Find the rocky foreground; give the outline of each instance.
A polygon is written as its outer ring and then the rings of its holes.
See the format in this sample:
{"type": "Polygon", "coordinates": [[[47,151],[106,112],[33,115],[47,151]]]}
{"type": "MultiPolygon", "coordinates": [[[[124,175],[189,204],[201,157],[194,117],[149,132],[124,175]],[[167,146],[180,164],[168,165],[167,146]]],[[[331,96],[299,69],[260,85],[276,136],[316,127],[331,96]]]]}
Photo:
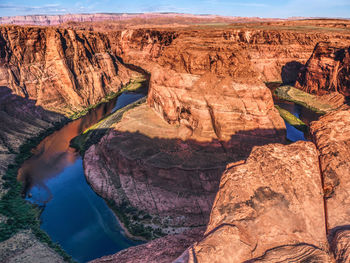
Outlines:
{"type": "MultiPolygon", "coordinates": [[[[176,215],[183,215],[180,226],[193,227],[201,224],[193,214],[199,207],[201,214],[208,217],[208,207],[212,208],[204,235],[177,258],[166,253],[167,249],[151,248],[147,251],[141,250],[146,256],[156,250],[156,257],[149,258],[149,262],[333,262],[347,262],[348,255],[347,200],[346,179],[340,180],[350,172],[345,154],[348,150],[346,130],[347,115],[350,111],[349,106],[343,106],[312,124],[311,131],[314,142],[297,142],[289,145],[270,144],[273,137],[278,142],[283,142],[283,127],[279,126],[281,119],[277,114],[274,118],[271,101],[273,97],[266,87],[256,88],[255,79],[235,82],[227,75],[240,76],[255,76],[259,79],[268,78],[268,74],[254,74],[252,66],[244,73],[230,73],[228,66],[222,71],[217,68],[210,74],[202,74],[206,67],[196,64],[188,70],[171,66],[165,71],[156,64],[163,61],[161,56],[156,62],[148,65],[152,77],[147,106],[143,105],[126,113],[119,123],[112,126],[101,142],[88,149],[84,158],[84,163],[87,177],[96,191],[114,201],[118,209],[123,202],[120,197],[127,199],[128,205],[137,211],[142,209],[151,215],[146,222],[141,218],[136,221],[145,226],[146,231],[151,231],[159,217],[169,219],[170,225],[176,226],[176,215]],[[211,185],[211,189],[215,189],[215,180],[209,179],[203,170],[199,176],[186,165],[188,161],[201,167],[210,167],[222,160],[227,162],[225,170],[219,170],[220,185],[212,206],[205,186],[211,185]],[[213,148],[213,144],[206,144],[202,150],[196,145],[202,145],[206,138],[220,144],[231,163],[224,159],[218,150],[211,156],[204,150],[213,148]],[[201,160],[194,155],[192,150],[199,150],[201,160]],[[184,181],[182,168],[189,172],[184,181]],[[176,165],[177,170],[171,170],[169,165],[176,165]],[[186,225],[187,219],[196,225],[186,225]],[[183,192],[185,199],[181,199],[179,193],[183,192]],[[330,132],[331,126],[337,127],[330,132]],[[192,188],[198,184],[201,188],[192,188]],[[189,183],[189,188],[182,188],[189,183]],[[204,193],[205,200],[199,193],[204,193]]],[[[97,261],[132,262],[133,248],[97,261]]],[[[163,233],[178,233],[181,228],[163,233]]],[[[167,229],[161,224],[155,227],[167,229]]],[[[167,237],[176,238],[175,234],[167,237]]]]}
{"type": "MultiPolygon", "coordinates": [[[[148,102],[126,112],[120,121],[107,128],[101,141],[87,149],[84,158],[86,177],[96,191],[111,202],[119,216],[132,235],[150,238],[162,237],[140,247],[131,248],[95,262],[171,262],[291,262],[332,262],[334,258],[340,262],[348,261],[348,247],[347,176],[350,172],[347,163],[348,144],[347,130],[349,109],[344,107],[323,117],[311,125],[311,131],[315,144],[304,141],[285,146],[285,125],[274,106],[271,93],[262,82],[272,81],[313,86],[319,74],[311,74],[318,64],[322,68],[323,59],[312,62],[320,47],[334,55],[328,55],[325,64],[332,69],[321,75],[326,79],[332,79],[336,90],[347,96],[349,87],[346,79],[348,50],[341,51],[326,44],[319,44],[312,55],[315,45],[320,41],[350,45],[350,33],[345,30],[324,30],[305,31],[278,24],[270,28],[267,24],[228,26],[228,27],[133,29],[103,32],[75,30],[70,27],[34,27],[0,26],[0,129],[1,179],[15,158],[21,154],[20,148],[26,141],[98,102],[108,94],[118,91],[141,71],[151,75],[148,102]],[[333,76],[333,68],[341,69],[333,76]]],[[[26,259],[26,262],[58,262],[63,260],[46,246],[39,248],[46,253],[34,253],[29,247],[38,247],[42,243],[25,244],[21,240],[33,239],[32,233],[20,231],[5,241],[0,259],[6,262],[13,258],[26,259]]],[[[1,214],[0,221],[6,225],[9,219],[1,214]]]]}

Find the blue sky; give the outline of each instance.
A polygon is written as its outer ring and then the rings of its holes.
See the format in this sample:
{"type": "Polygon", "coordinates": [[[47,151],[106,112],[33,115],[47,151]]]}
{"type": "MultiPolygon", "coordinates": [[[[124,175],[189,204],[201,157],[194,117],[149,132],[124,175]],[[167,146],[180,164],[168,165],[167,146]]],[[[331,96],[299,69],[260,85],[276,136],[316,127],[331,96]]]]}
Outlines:
{"type": "Polygon", "coordinates": [[[136,1],[132,0],[99,0],[95,1],[91,0],[78,0],[80,1],[68,0],[47,1],[39,0],[0,0],[0,16],[7,16],[33,14],[54,14],[77,13],[87,13],[104,12],[115,13],[156,12],[176,12],[198,14],[214,14],[230,16],[246,16],[251,17],[255,16],[264,17],[290,17],[295,16],[318,17],[350,17],[350,0],[250,0],[152,0],[140,0],[136,1]]]}

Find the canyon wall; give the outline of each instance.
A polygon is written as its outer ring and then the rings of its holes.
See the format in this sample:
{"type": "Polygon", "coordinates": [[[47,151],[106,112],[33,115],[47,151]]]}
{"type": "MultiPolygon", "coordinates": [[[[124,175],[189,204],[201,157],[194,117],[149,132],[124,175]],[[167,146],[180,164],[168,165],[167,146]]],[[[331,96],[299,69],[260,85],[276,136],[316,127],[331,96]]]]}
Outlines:
{"type": "MultiPolygon", "coordinates": [[[[312,216],[319,230],[325,224],[321,199],[322,185],[317,174],[317,152],[309,143],[286,146],[265,146],[252,150],[254,146],[284,141],[285,133],[284,123],[274,108],[271,93],[262,82],[282,80],[286,83],[293,83],[302,64],[306,62],[318,41],[350,42],[349,34],[321,31],[304,32],[291,29],[247,28],[202,28],[132,29],[106,33],[57,28],[2,26],[0,30],[0,58],[1,114],[0,151],[7,156],[1,164],[3,171],[14,158],[18,147],[28,138],[63,120],[68,116],[98,102],[109,93],[119,91],[136,73],[130,69],[138,66],[151,74],[148,102],[127,112],[120,122],[108,128],[101,141],[86,151],[84,165],[87,179],[99,194],[112,201],[134,232],[152,238],[168,234],[180,233],[191,228],[206,225],[212,212],[210,224],[204,239],[190,249],[200,258],[208,258],[217,256],[211,250],[219,235],[225,236],[227,242],[218,241],[220,253],[240,247],[239,259],[269,260],[275,252],[285,258],[295,252],[303,260],[307,251],[316,256],[309,258],[327,261],[325,232],[317,233],[310,223],[312,216]],[[212,210],[212,206],[226,165],[238,161],[242,165],[232,164],[235,168],[228,167],[224,177],[244,185],[243,174],[247,171],[261,175],[248,177],[247,193],[241,199],[223,185],[212,210]],[[288,183],[280,181],[276,173],[264,165],[281,166],[281,173],[287,174],[288,183]],[[265,211],[271,209],[275,212],[278,205],[284,208],[280,213],[281,222],[265,211]],[[267,233],[272,228],[283,235],[281,242],[273,241],[274,236],[267,233]],[[230,212],[231,199],[235,208],[241,209],[235,214],[230,212]],[[269,175],[271,186],[262,179],[269,175]],[[304,202],[313,208],[306,212],[304,202]],[[226,200],[229,195],[229,201],[221,203],[220,197],[226,200]],[[291,222],[290,217],[298,218],[297,222],[291,222]],[[252,238],[261,234],[267,238],[252,238]],[[241,227],[235,225],[242,218],[241,227]],[[292,159],[295,168],[289,168],[292,159]],[[311,190],[305,192],[299,185],[311,190]],[[303,242],[309,245],[300,247],[303,242]],[[299,180],[290,180],[291,176],[299,180]]],[[[168,258],[173,259],[181,252],[177,251],[168,258]]],[[[341,240],[347,237],[344,233],[336,237],[341,240]]]]}
{"type": "Polygon", "coordinates": [[[350,35],[336,32],[310,31],[307,35],[304,31],[281,29],[275,30],[262,25],[261,29],[254,28],[230,29],[201,28],[185,29],[160,29],[156,30],[146,29],[132,29],[121,31],[118,35],[114,34],[109,38],[117,38],[111,41],[114,45],[119,56],[123,58],[124,62],[138,65],[151,72],[155,62],[165,69],[171,69],[179,73],[185,73],[201,75],[209,72],[218,75],[227,75],[232,77],[237,81],[245,82],[252,79],[260,81],[277,81],[282,79],[286,82],[293,82],[301,65],[305,63],[311,55],[316,44],[321,41],[350,43],[350,35]]]}
{"type": "MultiPolygon", "coordinates": [[[[112,92],[118,92],[122,86],[128,83],[133,76],[139,74],[126,68],[112,55],[108,52],[109,48],[108,39],[101,34],[78,32],[70,30],[50,28],[9,26],[0,26],[0,198],[6,198],[1,200],[1,209],[5,209],[5,215],[0,212],[1,232],[1,239],[7,238],[10,230],[18,227],[18,222],[11,217],[19,217],[23,215],[8,214],[12,211],[17,211],[15,206],[24,205],[15,198],[20,198],[18,191],[11,189],[17,187],[13,182],[18,163],[38,141],[37,140],[67,121],[69,116],[99,102],[104,97],[112,92]],[[10,192],[12,197],[5,195],[10,192]]],[[[37,262],[41,260],[53,262],[63,262],[62,258],[46,245],[40,243],[30,231],[22,231],[26,226],[26,222],[20,225],[19,231],[1,245],[3,248],[0,252],[0,261],[11,262],[11,258],[28,262],[37,262]],[[26,244],[23,240],[29,239],[34,242],[26,244]]]]}
{"type": "Polygon", "coordinates": [[[272,144],[254,148],[248,159],[242,164],[229,164],[221,179],[220,188],[214,202],[207,228],[203,239],[192,246],[175,262],[298,262],[332,262],[327,250],[328,246],[325,229],[325,213],[323,205],[323,193],[316,147],[310,142],[300,142],[289,145],[272,144]]]}
{"type": "Polygon", "coordinates": [[[41,106],[48,110],[68,115],[81,110],[85,107],[95,104],[108,94],[119,91],[121,87],[129,82],[133,72],[127,69],[109,52],[110,48],[108,38],[102,34],[51,28],[35,28],[11,26],[7,27],[0,27],[0,46],[1,50],[0,59],[0,85],[9,87],[17,95],[36,101],[36,105],[41,106]]]}
{"type": "MultiPolygon", "coordinates": [[[[318,41],[323,40],[350,42],[349,35],[336,33],[323,34],[319,32],[306,33],[289,30],[238,29],[218,30],[207,28],[203,30],[125,30],[109,36],[113,50],[124,62],[140,66],[152,74],[147,105],[143,105],[125,114],[120,122],[112,126],[105,137],[97,144],[88,149],[84,157],[84,165],[87,178],[97,192],[108,199],[112,199],[120,209],[126,205],[142,211],[137,221],[150,231],[155,227],[165,230],[164,234],[180,233],[184,228],[197,226],[207,222],[211,208],[211,219],[204,239],[193,245],[177,262],[240,262],[245,260],[266,261],[276,257],[286,261],[293,254],[297,262],[307,260],[330,262],[326,232],[321,179],[318,164],[318,153],[311,143],[288,146],[264,146],[252,151],[253,146],[284,141],[284,124],[274,110],[271,92],[261,84],[265,81],[283,81],[287,84],[295,82],[299,70],[309,57],[318,41]],[[217,201],[212,205],[221,175],[230,161],[242,171],[233,174],[232,179],[237,189],[220,189],[216,197],[224,200],[217,201]],[[245,188],[254,191],[243,200],[239,199],[245,188]],[[251,170],[251,181],[242,189],[247,178],[242,175],[251,170]],[[276,179],[282,174],[298,180],[292,185],[292,180],[276,179]],[[213,216],[223,220],[212,223],[213,216]],[[151,219],[143,220],[145,213],[150,215],[151,219]],[[238,165],[249,156],[247,164],[238,165]],[[271,176],[270,180],[263,182],[264,176],[271,176]],[[230,251],[238,252],[230,258],[230,251]],[[296,223],[288,218],[297,218],[296,223]],[[317,228],[311,225],[317,221],[317,228]],[[283,211],[277,212],[281,205],[283,211]]],[[[230,184],[222,181],[223,187],[230,184]]]]}
{"type": "Polygon", "coordinates": [[[299,74],[296,84],[296,87],[310,93],[321,95],[330,93],[331,92],[338,92],[347,97],[350,96],[350,45],[346,43],[337,43],[322,42],[317,44],[311,56],[299,74]]]}

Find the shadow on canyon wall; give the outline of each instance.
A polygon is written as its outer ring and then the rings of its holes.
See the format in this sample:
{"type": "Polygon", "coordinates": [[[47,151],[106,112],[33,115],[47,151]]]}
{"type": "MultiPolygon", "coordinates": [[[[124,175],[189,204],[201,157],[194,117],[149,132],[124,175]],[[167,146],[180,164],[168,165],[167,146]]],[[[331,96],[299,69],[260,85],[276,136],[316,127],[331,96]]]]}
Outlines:
{"type": "MultiPolygon", "coordinates": [[[[286,130],[258,129],[239,132],[233,135],[229,141],[223,142],[215,139],[209,142],[199,142],[193,139],[185,140],[154,137],[150,137],[140,132],[122,132],[111,129],[97,129],[90,139],[99,144],[85,153],[85,166],[88,171],[99,174],[107,174],[103,171],[109,171],[108,179],[102,177],[98,179],[106,182],[94,189],[103,196],[113,196],[117,208],[122,204],[132,204],[133,208],[163,217],[178,218],[169,224],[191,227],[207,225],[212,205],[219,188],[220,179],[228,164],[232,167],[245,161],[254,147],[272,143],[285,143],[283,136],[286,130]],[[115,189],[118,189],[118,195],[108,192],[110,183],[114,184],[115,189]],[[101,140],[101,135],[106,135],[108,132],[108,136],[101,140]]],[[[94,187],[94,178],[89,178],[94,187]]]]}
{"type": "Polygon", "coordinates": [[[290,85],[294,86],[296,82],[298,75],[299,72],[304,65],[301,63],[297,61],[291,61],[287,63],[282,67],[281,76],[281,78],[284,85],[290,85]]]}
{"type": "Polygon", "coordinates": [[[7,153],[18,153],[21,145],[28,139],[36,136],[45,130],[68,120],[65,116],[54,112],[48,111],[39,106],[35,105],[35,101],[30,99],[15,95],[12,90],[5,86],[0,86],[0,145],[2,149],[0,152],[7,153]]]}

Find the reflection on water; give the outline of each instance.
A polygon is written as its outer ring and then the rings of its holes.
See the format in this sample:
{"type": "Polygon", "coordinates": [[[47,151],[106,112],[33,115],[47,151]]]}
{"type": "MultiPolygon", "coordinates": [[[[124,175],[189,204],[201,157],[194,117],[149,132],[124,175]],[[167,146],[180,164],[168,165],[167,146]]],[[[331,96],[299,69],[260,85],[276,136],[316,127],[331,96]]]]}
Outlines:
{"type": "MultiPolygon", "coordinates": [[[[280,101],[275,101],[275,104],[288,111],[300,119],[307,125],[309,126],[312,121],[318,120],[318,119],[320,115],[306,108],[292,102],[284,101],[278,100],[280,101]]],[[[309,138],[309,134],[305,134],[301,131],[297,129],[285,121],[287,132],[287,139],[294,142],[300,140],[308,140],[309,138]]]]}
{"type": "MultiPolygon", "coordinates": [[[[108,103],[102,104],[82,118],[71,122],[66,125],[61,129],[55,132],[51,135],[45,138],[33,151],[33,156],[21,166],[18,175],[18,180],[19,180],[25,183],[25,192],[27,193],[34,186],[38,186],[48,191],[49,191],[46,185],[46,181],[60,173],[67,165],[73,164],[79,155],[74,149],[69,147],[70,140],[75,137],[102,118],[113,109],[113,108],[117,100],[116,98],[108,103]]],[[[47,199],[41,199],[42,204],[48,202],[52,196],[48,193],[46,195],[47,199]]]]}
{"type": "Polygon", "coordinates": [[[124,234],[115,217],[103,199],[98,196],[86,182],[81,158],[75,149],[69,147],[71,139],[78,135],[90,126],[94,124],[108,114],[129,104],[144,96],[144,94],[130,93],[125,93],[106,104],[102,104],[82,118],[69,123],[59,130],[44,139],[33,151],[33,156],[24,162],[18,173],[18,180],[23,182],[27,200],[44,207],[41,217],[42,223],[41,227],[75,259],[82,263],[104,255],[111,254],[138,243],[125,238],[124,234]]]}
{"type": "MultiPolygon", "coordinates": [[[[321,115],[310,110],[302,106],[289,101],[283,100],[274,95],[274,90],[281,85],[278,83],[266,83],[267,87],[271,90],[273,97],[274,103],[284,109],[288,111],[298,118],[302,120],[308,127],[312,121],[316,121],[321,115]]],[[[287,139],[293,142],[300,140],[309,140],[309,134],[307,134],[297,129],[285,121],[285,123],[287,131],[287,139]]]]}

